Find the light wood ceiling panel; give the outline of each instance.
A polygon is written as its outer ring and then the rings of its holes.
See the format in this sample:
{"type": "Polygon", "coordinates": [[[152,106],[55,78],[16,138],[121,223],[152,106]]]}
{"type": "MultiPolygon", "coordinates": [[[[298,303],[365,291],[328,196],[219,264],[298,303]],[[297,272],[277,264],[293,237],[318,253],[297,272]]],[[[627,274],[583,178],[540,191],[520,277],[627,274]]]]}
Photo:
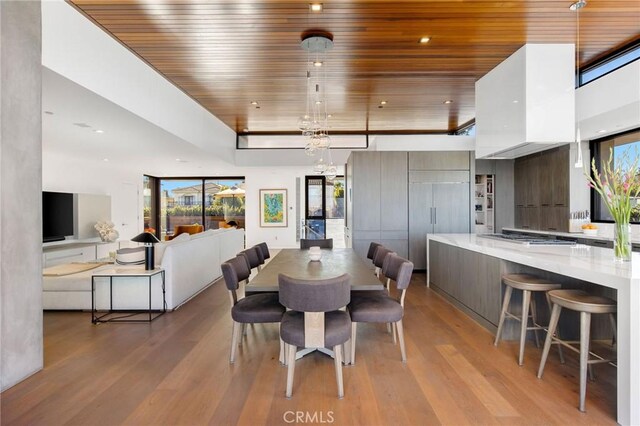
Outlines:
{"type": "MultiPolygon", "coordinates": [[[[280,132],[295,131],[297,122],[305,107],[307,53],[300,46],[300,35],[311,28],[332,32],[336,46],[326,56],[328,99],[332,131],[433,131],[450,132],[474,118],[474,83],[525,43],[574,43],[576,34],[576,15],[569,8],[571,1],[543,0],[516,1],[446,0],[420,0],[393,2],[377,0],[323,1],[324,12],[312,13],[305,1],[253,0],[73,0],[75,6],[237,132],[280,132]],[[418,44],[421,36],[431,36],[431,43],[418,44]],[[381,100],[388,101],[384,108],[378,108],[381,100]],[[260,109],[250,105],[251,101],[258,101],[260,109]]],[[[640,0],[588,0],[588,6],[580,11],[580,61],[582,66],[640,39],[640,0]]]]}

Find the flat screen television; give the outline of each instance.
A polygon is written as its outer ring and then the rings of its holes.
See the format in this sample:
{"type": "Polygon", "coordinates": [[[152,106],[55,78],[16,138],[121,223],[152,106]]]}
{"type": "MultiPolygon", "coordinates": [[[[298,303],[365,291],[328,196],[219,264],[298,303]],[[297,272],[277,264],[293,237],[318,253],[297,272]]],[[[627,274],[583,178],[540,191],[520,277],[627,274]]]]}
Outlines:
{"type": "Polygon", "coordinates": [[[69,193],[51,192],[43,191],[42,197],[43,215],[42,213],[43,223],[43,241],[48,242],[64,240],[66,236],[74,235],[74,209],[73,194],[69,193]]]}

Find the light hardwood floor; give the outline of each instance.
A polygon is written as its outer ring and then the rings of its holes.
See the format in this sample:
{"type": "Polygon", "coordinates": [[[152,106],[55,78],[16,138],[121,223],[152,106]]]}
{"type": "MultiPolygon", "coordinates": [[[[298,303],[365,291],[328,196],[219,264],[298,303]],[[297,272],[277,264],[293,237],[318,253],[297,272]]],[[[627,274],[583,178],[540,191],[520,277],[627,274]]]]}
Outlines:
{"type": "Polygon", "coordinates": [[[575,424],[615,424],[615,368],[604,365],[596,367],[596,382],[588,382],[586,414],[578,412],[578,357],[567,353],[567,363],[561,366],[556,355],[551,353],[542,381],[535,377],[541,351],[528,343],[523,367],[517,367],[517,342],[502,342],[498,348],[492,346],[493,336],[424,285],[425,274],[415,274],[406,300],[405,331],[408,359],[405,365],[384,325],[359,325],[356,365],[344,368],[345,399],[338,400],[332,359],[317,352],[298,361],[292,400],[285,399],[286,369],[278,364],[278,330],[276,325],[250,326],[233,366],[228,363],[231,328],[228,293],[221,280],[177,311],[166,315],[151,324],[114,324],[90,325],[90,313],[45,312],[45,369],[1,394],[1,425],[113,425],[286,424],[295,423],[297,413],[307,423],[331,423],[339,425],[423,425],[506,424],[510,425],[575,424]]]}

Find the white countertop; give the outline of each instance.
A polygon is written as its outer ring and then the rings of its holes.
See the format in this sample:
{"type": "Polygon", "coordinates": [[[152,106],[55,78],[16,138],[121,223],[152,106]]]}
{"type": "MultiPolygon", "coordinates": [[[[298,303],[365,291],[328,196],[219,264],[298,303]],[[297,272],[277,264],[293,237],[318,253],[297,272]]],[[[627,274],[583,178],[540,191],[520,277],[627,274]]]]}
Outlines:
{"type": "MultiPolygon", "coordinates": [[[[502,228],[502,231],[544,235],[553,236],[561,236],[574,238],[604,241],[613,241],[613,237],[607,228],[613,226],[608,224],[597,224],[601,227],[598,230],[598,235],[587,235],[583,233],[574,233],[551,231],[514,228],[502,228]]],[[[631,239],[632,243],[640,243],[640,235],[635,234],[632,227],[631,239]]]]}
{"type": "Polygon", "coordinates": [[[474,234],[428,234],[428,240],[432,240],[528,266],[616,289],[630,284],[633,270],[640,277],[640,253],[633,253],[631,262],[620,263],[614,261],[614,254],[612,249],[588,246],[579,244],[575,246],[528,246],[512,242],[484,238],[474,234]]]}

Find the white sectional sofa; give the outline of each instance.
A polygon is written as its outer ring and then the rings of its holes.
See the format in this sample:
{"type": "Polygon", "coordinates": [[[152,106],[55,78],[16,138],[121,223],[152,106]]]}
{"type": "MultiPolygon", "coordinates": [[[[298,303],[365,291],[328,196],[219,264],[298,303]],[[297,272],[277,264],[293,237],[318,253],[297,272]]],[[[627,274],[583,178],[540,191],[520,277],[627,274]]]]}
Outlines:
{"type": "MultiPolygon", "coordinates": [[[[193,235],[183,234],[174,240],[156,244],[155,264],[165,270],[165,291],[167,310],[175,309],[193,297],[221,277],[221,263],[234,256],[244,248],[244,230],[232,229],[211,230],[193,235]]],[[[91,274],[102,271],[125,271],[133,268],[144,269],[144,265],[116,265],[101,266],[92,270],[58,277],[43,277],[43,307],[47,310],[91,310],[91,274]]],[[[113,309],[147,309],[149,302],[149,289],[148,279],[137,277],[119,277],[114,279],[113,292],[113,309]]],[[[109,308],[109,278],[96,278],[96,308],[101,309],[109,308]]],[[[162,309],[162,301],[161,276],[157,275],[152,278],[152,309],[162,309]]]]}

